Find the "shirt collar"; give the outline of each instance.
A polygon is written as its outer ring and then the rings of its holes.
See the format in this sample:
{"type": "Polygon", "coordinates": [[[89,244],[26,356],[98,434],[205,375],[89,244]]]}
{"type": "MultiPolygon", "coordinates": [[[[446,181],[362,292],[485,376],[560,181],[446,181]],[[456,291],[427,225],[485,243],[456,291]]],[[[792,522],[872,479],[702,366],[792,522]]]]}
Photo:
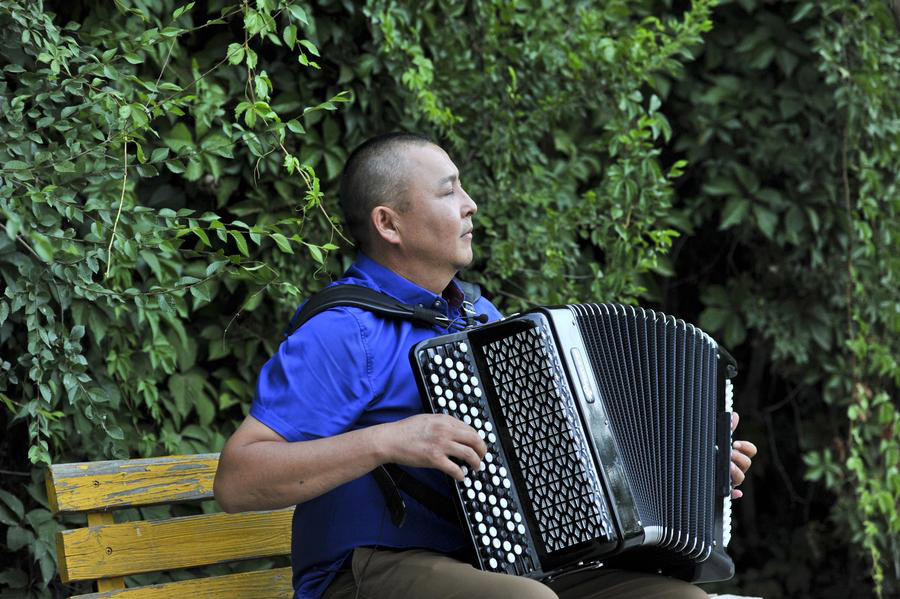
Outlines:
{"type": "Polygon", "coordinates": [[[451,281],[440,296],[433,293],[408,280],[362,253],[359,253],[353,265],[347,271],[346,275],[356,278],[360,276],[370,281],[380,291],[405,304],[418,305],[447,312],[448,307],[459,309],[465,297],[455,280],[451,281]]]}

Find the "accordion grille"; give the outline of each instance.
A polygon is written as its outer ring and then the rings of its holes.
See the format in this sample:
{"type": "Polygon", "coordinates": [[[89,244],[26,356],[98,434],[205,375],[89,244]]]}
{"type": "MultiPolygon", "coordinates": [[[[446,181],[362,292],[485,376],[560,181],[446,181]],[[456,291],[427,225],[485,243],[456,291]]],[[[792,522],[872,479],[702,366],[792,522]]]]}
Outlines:
{"type": "Polygon", "coordinates": [[[510,437],[512,450],[519,467],[537,526],[536,532],[546,551],[553,552],[584,542],[613,538],[615,534],[601,488],[591,461],[578,414],[564,379],[559,359],[545,326],[522,331],[487,344],[483,349],[490,380],[493,384],[499,404],[494,414],[501,419],[510,437]]]}

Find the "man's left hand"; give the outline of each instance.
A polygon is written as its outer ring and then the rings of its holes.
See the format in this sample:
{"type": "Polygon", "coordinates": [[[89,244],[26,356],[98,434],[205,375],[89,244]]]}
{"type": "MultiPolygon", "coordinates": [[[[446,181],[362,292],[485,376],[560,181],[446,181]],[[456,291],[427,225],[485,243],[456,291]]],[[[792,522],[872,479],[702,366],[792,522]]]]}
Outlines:
{"type": "MultiPolygon", "coordinates": [[[[752,442],[740,440],[735,440],[732,445],[730,470],[733,488],[739,486],[744,480],[751,465],[751,460],[757,453],[757,447],[752,442]]],[[[731,421],[731,428],[733,434],[739,422],[739,414],[733,411],[731,421]]],[[[735,488],[732,489],[732,498],[735,499],[742,497],[742,491],[735,488]]]]}

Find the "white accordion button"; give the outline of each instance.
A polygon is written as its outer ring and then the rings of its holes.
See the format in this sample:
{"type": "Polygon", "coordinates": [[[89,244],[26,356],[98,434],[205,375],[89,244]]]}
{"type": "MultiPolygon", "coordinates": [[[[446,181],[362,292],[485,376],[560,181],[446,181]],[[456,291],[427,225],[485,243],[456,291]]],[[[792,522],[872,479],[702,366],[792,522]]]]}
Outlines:
{"type": "Polygon", "coordinates": [[[521,555],[523,550],[522,551],[522,547],[520,545],[516,544],[513,549],[516,555],[521,555]]]}
{"type": "Polygon", "coordinates": [[[515,561],[515,557],[512,553],[508,553],[507,555],[507,559],[510,563],[514,563],[515,561]]]}
{"type": "Polygon", "coordinates": [[[518,527],[518,531],[520,534],[524,534],[526,529],[525,530],[525,526],[521,524],[519,524],[518,527]]]}
{"type": "Polygon", "coordinates": [[[469,409],[467,405],[463,403],[460,403],[459,408],[462,414],[467,414],[468,410],[469,409]]]}
{"type": "Polygon", "coordinates": [[[490,558],[489,563],[490,567],[493,569],[497,569],[499,564],[495,558],[490,558]]]}
{"type": "Polygon", "coordinates": [[[501,543],[499,539],[495,538],[494,538],[492,542],[495,549],[499,549],[501,547],[501,543]]]}
{"type": "Polygon", "coordinates": [[[468,384],[464,384],[463,389],[464,394],[469,395],[471,394],[471,388],[468,384]]]}
{"type": "MultiPolygon", "coordinates": [[[[472,420],[471,419],[468,415],[464,415],[463,417],[463,421],[468,425],[471,424],[472,420]]],[[[465,407],[461,403],[460,408],[465,407]]]]}
{"type": "Polygon", "coordinates": [[[477,417],[479,413],[476,407],[472,407],[470,410],[470,413],[473,418],[477,417]]]}
{"type": "Polygon", "coordinates": [[[467,493],[467,497],[471,500],[475,500],[474,499],[476,495],[474,491],[472,489],[468,489],[467,493]]]}
{"type": "Polygon", "coordinates": [[[443,358],[439,355],[435,355],[433,359],[436,364],[441,365],[443,361],[443,358]]]}
{"type": "Polygon", "coordinates": [[[430,378],[431,382],[435,384],[439,382],[440,379],[439,378],[437,374],[433,373],[432,373],[430,378]]]}
{"type": "Polygon", "coordinates": [[[511,532],[514,532],[515,528],[515,525],[510,521],[506,523],[506,525],[507,529],[511,532]]]}
{"type": "Polygon", "coordinates": [[[449,409],[452,411],[456,411],[457,409],[457,405],[455,401],[451,400],[449,402],[449,409]]]}
{"type": "Polygon", "coordinates": [[[461,373],[459,376],[460,381],[463,383],[467,383],[468,379],[468,375],[464,373],[461,373]]]}
{"type": "Polygon", "coordinates": [[[468,351],[468,347],[466,343],[462,342],[459,345],[459,347],[460,351],[464,353],[468,351]]]}
{"type": "Polygon", "coordinates": [[[516,512],[513,515],[514,520],[518,523],[522,521],[522,517],[520,513],[516,512]]]}
{"type": "Polygon", "coordinates": [[[462,371],[464,370],[464,365],[461,361],[457,361],[455,365],[457,370],[461,372],[462,371]]]}
{"type": "MultiPolygon", "coordinates": [[[[500,504],[501,508],[505,508],[504,509],[508,507],[508,502],[506,498],[501,498],[500,500],[500,504]]],[[[507,519],[511,517],[508,513],[506,516],[507,519]]]]}
{"type": "Polygon", "coordinates": [[[476,491],[481,491],[483,487],[481,481],[477,480],[474,481],[474,486],[476,491]]]}
{"type": "Polygon", "coordinates": [[[450,378],[455,380],[457,378],[457,374],[455,370],[450,370],[449,374],[450,378]]]}
{"type": "Polygon", "coordinates": [[[485,534],[482,538],[482,543],[486,546],[490,546],[491,542],[491,539],[486,535],[485,534]]]}
{"type": "Polygon", "coordinates": [[[480,388],[476,387],[474,389],[474,393],[476,397],[480,398],[482,396],[482,392],[480,388]]]}
{"type": "Polygon", "coordinates": [[[484,503],[486,500],[486,496],[484,492],[479,492],[478,494],[478,498],[479,502],[484,503]]]}

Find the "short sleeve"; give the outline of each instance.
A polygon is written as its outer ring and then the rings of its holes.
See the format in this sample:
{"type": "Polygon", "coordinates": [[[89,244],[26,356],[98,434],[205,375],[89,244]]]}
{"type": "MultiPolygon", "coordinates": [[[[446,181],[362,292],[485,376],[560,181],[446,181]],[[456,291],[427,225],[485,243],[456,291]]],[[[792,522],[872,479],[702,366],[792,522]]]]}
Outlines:
{"type": "Polygon", "coordinates": [[[351,430],[372,399],[371,368],[371,356],[366,345],[365,331],[351,309],[338,308],[325,311],[309,320],[280,345],[278,351],[262,368],[257,384],[256,396],[251,407],[250,414],[288,441],[300,441],[332,436],[351,430]]]}

